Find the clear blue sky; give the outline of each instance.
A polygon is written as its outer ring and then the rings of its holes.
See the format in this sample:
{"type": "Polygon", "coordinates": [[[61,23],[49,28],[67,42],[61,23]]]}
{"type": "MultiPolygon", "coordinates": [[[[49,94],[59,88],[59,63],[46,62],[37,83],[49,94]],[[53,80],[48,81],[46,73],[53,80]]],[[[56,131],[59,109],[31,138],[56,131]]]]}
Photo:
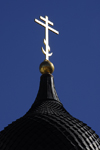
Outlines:
{"type": "Polygon", "coordinates": [[[8,0],[0,0],[0,131],[9,124],[22,116],[28,111],[35,99],[38,91],[40,79],[39,65],[45,58],[44,54],[42,54],[41,49],[42,45],[44,48],[43,40],[45,36],[44,28],[33,21],[36,17],[38,20],[40,15],[44,17],[46,15],[48,16],[50,21],[54,22],[54,29],[58,30],[60,34],[58,35],[54,34],[53,32],[49,32],[50,45],[53,55],[50,60],[55,66],[55,70],[53,74],[56,88],[59,98],[68,112],[72,115],[85,123],[93,129],[100,137],[100,0],[54,0],[49,1],[45,0],[8,0]]]}

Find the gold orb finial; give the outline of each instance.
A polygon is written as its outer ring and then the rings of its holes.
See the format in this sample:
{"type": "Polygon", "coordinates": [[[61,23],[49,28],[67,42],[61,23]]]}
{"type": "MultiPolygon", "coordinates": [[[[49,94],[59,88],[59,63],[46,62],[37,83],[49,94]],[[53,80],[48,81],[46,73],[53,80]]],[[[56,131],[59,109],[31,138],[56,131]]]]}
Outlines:
{"type": "Polygon", "coordinates": [[[44,60],[40,65],[39,69],[42,74],[47,74],[48,73],[52,74],[54,70],[54,66],[53,63],[52,63],[48,60],[44,60]]]}

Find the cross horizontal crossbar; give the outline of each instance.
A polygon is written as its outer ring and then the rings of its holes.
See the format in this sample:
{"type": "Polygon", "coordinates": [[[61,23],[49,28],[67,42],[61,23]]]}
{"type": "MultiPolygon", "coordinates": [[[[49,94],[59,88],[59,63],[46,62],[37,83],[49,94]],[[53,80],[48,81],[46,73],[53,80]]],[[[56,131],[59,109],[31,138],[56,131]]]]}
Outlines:
{"type": "MultiPolygon", "coordinates": [[[[42,22],[36,19],[35,18],[35,22],[36,22],[44,27],[46,27],[46,25],[42,22]]],[[[48,26],[48,29],[57,34],[58,34],[60,33],[56,30],[48,26]]]]}

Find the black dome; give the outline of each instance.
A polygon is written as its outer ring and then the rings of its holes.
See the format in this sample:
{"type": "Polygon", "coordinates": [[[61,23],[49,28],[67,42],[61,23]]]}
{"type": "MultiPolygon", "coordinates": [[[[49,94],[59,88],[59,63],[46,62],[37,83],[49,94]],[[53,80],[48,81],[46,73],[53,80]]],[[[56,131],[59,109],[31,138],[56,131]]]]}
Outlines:
{"type": "Polygon", "coordinates": [[[0,150],[62,150],[99,150],[100,148],[100,140],[98,136],[92,129],[82,122],[75,118],[70,115],[64,108],[58,97],[55,89],[53,80],[53,76],[49,74],[46,74],[41,76],[40,86],[38,94],[36,99],[29,111],[22,117],[6,127],[3,131],[0,132],[0,150]]]}

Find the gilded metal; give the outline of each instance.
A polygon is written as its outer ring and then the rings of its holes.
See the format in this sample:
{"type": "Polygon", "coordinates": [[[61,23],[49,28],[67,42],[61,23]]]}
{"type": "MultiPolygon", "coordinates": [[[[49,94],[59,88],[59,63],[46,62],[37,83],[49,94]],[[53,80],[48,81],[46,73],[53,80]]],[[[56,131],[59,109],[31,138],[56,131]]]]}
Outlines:
{"type": "Polygon", "coordinates": [[[49,39],[48,34],[48,30],[50,30],[55,33],[58,34],[60,33],[56,30],[48,26],[49,23],[52,27],[54,25],[53,22],[52,22],[48,20],[48,16],[44,16],[46,17],[44,19],[41,15],[40,18],[40,19],[44,21],[45,23],[42,22],[36,19],[35,18],[35,22],[43,26],[44,28],[45,26],[45,37],[44,41],[45,47],[45,51],[42,46],[42,51],[44,55],[45,53],[46,59],[47,60],[49,60],[49,57],[53,54],[48,52],[50,52],[49,39]]]}
{"type": "Polygon", "coordinates": [[[44,60],[40,65],[39,69],[42,74],[47,74],[48,73],[52,74],[54,70],[54,66],[53,63],[52,63],[48,60],[44,60]]]}

